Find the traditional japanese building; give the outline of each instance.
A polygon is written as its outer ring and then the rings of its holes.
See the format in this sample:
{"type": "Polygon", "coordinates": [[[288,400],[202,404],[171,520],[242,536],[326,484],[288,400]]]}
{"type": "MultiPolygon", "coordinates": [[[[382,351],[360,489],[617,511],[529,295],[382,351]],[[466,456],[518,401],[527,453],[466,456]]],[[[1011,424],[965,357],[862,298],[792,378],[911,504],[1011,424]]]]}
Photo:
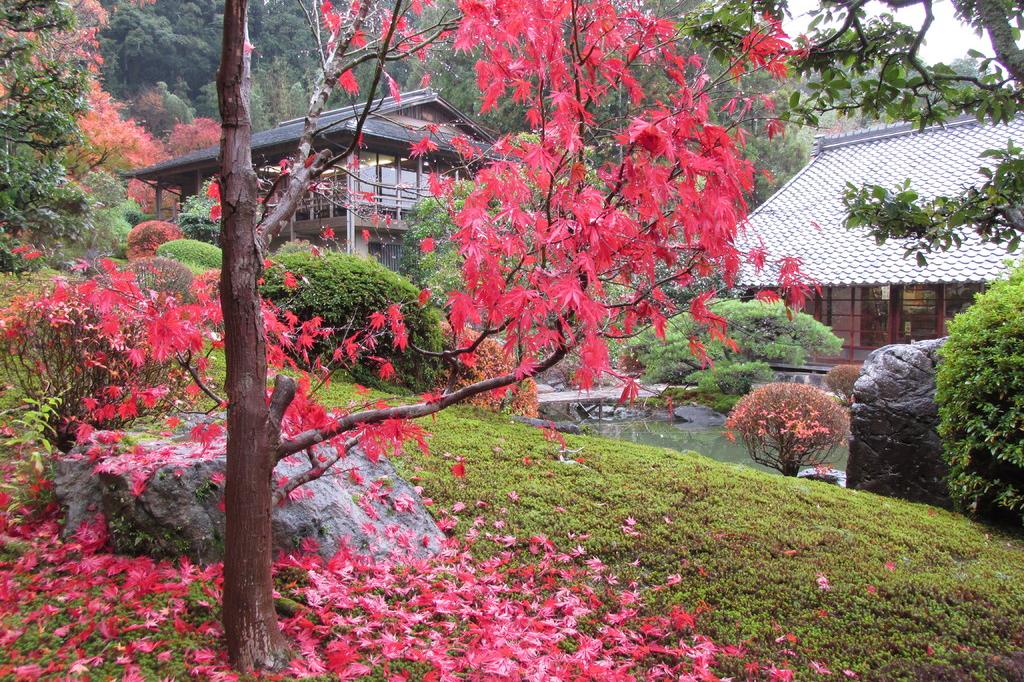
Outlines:
{"type": "MultiPolygon", "coordinates": [[[[762,241],[771,257],[791,256],[801,258],[803,270],[821,284],[821,292],[807,309],[845,341],[841,357],[815,359],[818,363],[858,362],[880,346],[945,336],[947,321],[972,302],[975,293],[1006,272],[1009,255],[1003,245],[983,243],[972,233],[960,248],[931,253],[922,267],[899,240],[878,244],[865,228],[846,229],[843,197],[849,182],[856,186],[875,184],[891,187],[907,178],[922,197],[949,195],[985,181],[979,171],[988,161],[978,156],[987,149],[1006,147],[1008,140],[1024,143],[1024,118],[1018,117],[1007,125],[980,124],[973,118],[957,119],[942,126],[918,130],[908,125],[885,126],[817,139],[810,163],[751,214],[747,237],[754,243],[762,241]]],[[[762,273],[746,272],[741,283],[750,287],[772,287],[777,275],[767,267],[762,273]]]]}
{"type": "MultiPolygon", "coordinates": [[[[443,173],[457,177],[468,172],[452,143],[457,136],[485,149],[494,141],[489,133],[429,88],[377,100],[361,132],[357,161],[343,169],[330,170],[306,197],[288,228],[282,233],[277,242],[302,238],[319,245],[324,228],[329,226],[338,237],[334,244],[354,253],[373,255],[393,270],[398,267],[406,214],[424,195],[429,173],[443,173]],[[433,144],[428,152],[414,156],[409,149],[427,136],[433,144]]],[[[200,191],[205,181],[218,173],[218,147],[211,147],[135,171],[130,176],[154,186],[158,195],[157,206],[168,191],[176,197],[175,203],[200,191]]],[[[252,143],[254,164],[261,177],[269,181],[281,171],[280,161],[292,154],[302,132],[303,118],[284,121],[272,129],[254,133],[252,143]]],[[[352,142],[357,116],[364,104],[326,111],[321,118],[314,148],[343,150],[352,142]]]]}

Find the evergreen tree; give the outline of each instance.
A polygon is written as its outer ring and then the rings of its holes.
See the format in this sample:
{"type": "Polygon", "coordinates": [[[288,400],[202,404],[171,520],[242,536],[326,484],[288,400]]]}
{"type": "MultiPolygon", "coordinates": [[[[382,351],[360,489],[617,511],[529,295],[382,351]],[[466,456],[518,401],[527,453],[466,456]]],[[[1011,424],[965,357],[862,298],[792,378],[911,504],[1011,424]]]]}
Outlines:
{"type": "Polygon", "coordinates": [[[0,83],[0,191],[0,249],[13,238],[31,238],[39,233],[61,236],[73,229],[74,221],[68,218],[84,210],[84,199],[80,192],[68,184],[62,160],[64,148],[80,138],[76,119],[85,106],[86,75],[83,65],[67,54],[45,48],[56,41],[55,36],[74,27],[74,15],[58,0],[0,0],[0,83]]]}

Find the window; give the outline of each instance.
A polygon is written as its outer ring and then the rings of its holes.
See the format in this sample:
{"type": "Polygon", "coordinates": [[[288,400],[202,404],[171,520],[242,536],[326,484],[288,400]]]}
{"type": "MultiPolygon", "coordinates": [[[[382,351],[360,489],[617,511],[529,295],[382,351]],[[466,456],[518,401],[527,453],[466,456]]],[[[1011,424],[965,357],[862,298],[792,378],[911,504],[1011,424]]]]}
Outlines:
{"type": "Polygon", "coordinates": [[[947,284],[945,287],[945,295],[944,318],[946,322],[951,319],[973,303],[975,295],[983,290],[984,286],[981,284],[947,284]]]}
{"type": "Polygon", "coordinates": [[[400,158],[399,163],[400,172],[399,178],[401,202],[404,206],[409,207],[419,199],[417,190],[419,185],[418,172],[418,163],[417,159],[409,158],[400,158]]]}
{"type": "Polygon", "coordinates": [[[940,285],[908,285],[903,287],[900,308],[900,323],[896,336],[898,342],[907,343],[914,341],[936,338],[939,334],[939,295],[940,285]]]}
{"type": "Polygon", "coordinates": [[[367,245],[369,254],[377,259],[381,264],[395,272],[399,272],[402,252],[402,245],[377,242],[371,242],[367,245]]]}
{"type": "Polygon", "coordinates": [[[843,342],[843,356],[852,359],[862,359],[873,349],[888,343],[889,325],[889,303],[891,292],[888,286],[874,287],[830,287],[826,289],[820,308],[819,320],[831,327],[833,331],[843,342]]]}

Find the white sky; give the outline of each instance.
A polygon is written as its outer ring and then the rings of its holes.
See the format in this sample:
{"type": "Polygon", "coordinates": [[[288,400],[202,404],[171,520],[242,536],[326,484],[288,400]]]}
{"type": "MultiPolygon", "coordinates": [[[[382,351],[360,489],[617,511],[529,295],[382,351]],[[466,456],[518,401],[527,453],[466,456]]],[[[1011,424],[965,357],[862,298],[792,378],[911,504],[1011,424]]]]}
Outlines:
{"type": "MultiPolygon", "coordinates": [[[[947,0],[934,3],[933,8],[934,19],[920,53],[923,60],[928,63],[944,62],[948,63],[960,57],[966,57],[968,50],[973,49],[989,56],[993,54],[990,44],[987,39],[977,36],[969,26],[960,22],[955,16],[951,3],[947,0]]],[[[804,31],[810,20],[806,13],[819,5],[815,0],[791,0],[789,7],[794,19],[784,22],[787,33],[794,37],[804,31]]],[[[894,11],[897,20],[915,28],[921,25],[924,15],[923,9],[918,6],[894,11]]],[[[879,3],[874,3],[868,7],[871,14],[880,14],[886,11],[893,12],[879,3]]]]}

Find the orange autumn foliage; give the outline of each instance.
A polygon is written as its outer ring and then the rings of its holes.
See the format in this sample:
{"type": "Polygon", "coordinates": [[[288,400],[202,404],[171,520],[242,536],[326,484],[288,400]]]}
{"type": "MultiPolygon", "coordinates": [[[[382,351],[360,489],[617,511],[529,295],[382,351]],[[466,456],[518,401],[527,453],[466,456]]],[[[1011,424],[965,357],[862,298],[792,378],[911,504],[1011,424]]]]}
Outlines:
{"type": "Polygon", "coordinates": [[[122,118],[123,106],[101,88],[98,82],[92,81],[88,97],[89,109],[79,120],[83,136],[82,144],[68,153],[68,165],[75,176],[80,177],[93,170],[105,170],[111,172],[121,172],[154,164],[167,157],[163,144],[131,118],[122,118]]]}
{"type": "MultiPolygon", "coordinates": [[[[517,415],[532,417],[538,416],[538,403],[536,383],[530,378],[518,384],[502,389],[478,394],[467,400],[467,403],[495,411],[506,410],[517,415]]],[[[504,350],[500,343],[492,339],[482,342],[471,359],[472,365],[464,366],[464,372],[458,384],[460,388],[487,378],[513,372],[516,368],[516,363],[504,350]]]]}
{"type": "Polygon", "coordinates": [[[172,156],[179,156],[197,150],[219,145],[221,130],[220,123],[210,118],[198,117],[190,123],[177,123],[168,136],[166,144],[168,150],[172,156]]]}
{"type": "Polygon", "coordinates": [[[166,242],[182,238],[182,234],[175,224],[157,220],[149,220],[141,223],[132,228],[127,237],[127,256],[130,260],[155,256],[157,248],[166,242]]]}

